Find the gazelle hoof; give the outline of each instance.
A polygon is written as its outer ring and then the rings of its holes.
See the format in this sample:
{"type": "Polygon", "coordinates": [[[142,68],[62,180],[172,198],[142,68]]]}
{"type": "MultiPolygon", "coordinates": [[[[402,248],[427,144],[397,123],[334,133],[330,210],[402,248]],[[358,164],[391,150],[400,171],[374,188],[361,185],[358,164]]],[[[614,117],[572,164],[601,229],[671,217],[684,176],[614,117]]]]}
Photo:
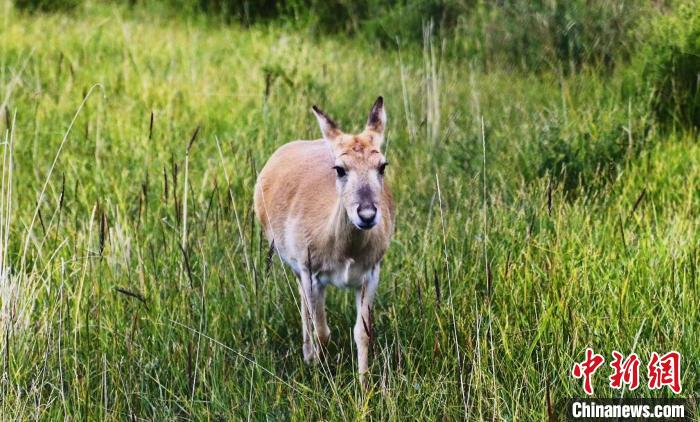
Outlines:
{"type": "Polygon", "coordinates": [[[363,391],[365,391],[365,392],[369,390],[371,386],[371,377],[369,373],[367,372],[363,372],[359,373],[359,381],[362,387],[363,391]]]}
{"type": "Polygon", "coordinates": [[[304,344],[303,349],[304,361],[308,364],[315,364],[319,362],[319,357],[318,352],[315,347],[311,344],[304,344]]]}

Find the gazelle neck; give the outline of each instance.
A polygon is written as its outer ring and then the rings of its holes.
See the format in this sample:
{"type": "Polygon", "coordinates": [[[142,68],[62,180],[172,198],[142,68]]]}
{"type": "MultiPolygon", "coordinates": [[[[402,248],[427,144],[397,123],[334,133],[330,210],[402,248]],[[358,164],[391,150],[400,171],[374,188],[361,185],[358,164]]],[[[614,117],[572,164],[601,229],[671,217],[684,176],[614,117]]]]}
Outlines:
{"type": "Polygon", "coordinates": [[[348,216],[342,201],[339,198],[332,216],[329,220],[327,231],[330,238],[328,244],[333,246],[336,253],[345,255],[349,258],[361,252],[374,235],[377,228],[370,230],[361,230],[354,225],[348,216]]]}

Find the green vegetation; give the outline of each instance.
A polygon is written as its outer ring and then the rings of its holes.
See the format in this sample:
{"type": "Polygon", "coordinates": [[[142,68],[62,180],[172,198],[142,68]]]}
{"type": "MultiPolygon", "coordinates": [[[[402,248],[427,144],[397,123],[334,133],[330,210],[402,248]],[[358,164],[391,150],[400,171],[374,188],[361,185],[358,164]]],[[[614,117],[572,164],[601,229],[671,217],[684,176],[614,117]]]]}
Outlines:
{"type": "MultiPolygon", "coordinates": [[[[411,49],[381,48],[341,34],[320,36],[276,22],[225,25],[203,15],[175,16],[152,5],[132,6],[90,2],[70,15],[25,14],[0,1],[0,122],[3,159],[0,204],[0,416],[28,418],[124,419],[128,418],[259,419],[463,419],[543,420],[561,399],[582,395],[581,385],[569,373],[589,345],[610,360],[610,351],[637,352],[645,363],[651,352],[681,351],[683,358],[683,396],[700,392],[700,255],[700,147],[692,125],[664,131],[642,78],[630,82],[634,62],[563,58],[551,66],[530,68],[505,56],[459,58],[442,53],[466,36],[435,34],[411,49]],[[310,106],[318,103],[348,131],[359,130],[374,98],[385,96],[389,117],[387,176],[398,204],[397,232],[385,262],[374,314],[376,339],[370,392],[363,393],[356,377],[352,333],[354,302],[348,291],[331,290],[327,300],[332,336],[329,359],[318,367],[303,364],[296,281],[277,259],[266,273],[266,247],[252,213],[252,191],[257,171],[276,148],[293,139],[319,137],[310,106]]],[[[608,366],[595,376],[594,388],[600,398],[621,394],[607,387],[608,366]]],[[[648,391],[644,385],[624,396],[667,396],[669,391],[648,391]]],[[[683,113],[682,103],[673,103],[672,113],[683,113]]]]}
{"type": "Polygon", "coordinates": [[[71,11],[83,4],[83,0],[14,0],[14,4],[18,9],[30,12],[44,12],[67,11],[71,11]]]}
{"type": "Polygon", "coordinates": [[[484,67],[502,67],[505,62],[514,67],[551,70],[561,67],[568,71],[585,63],[594,63],[610,66],[617,60],[625,60],[638,44],[631,33],[637,23],[647,18],[651,8],[644,2],[624,0],[514,0],[502,1],[480,0],[369,0],[350,1],[340,0],[325,1],[321,0],[250,1],[245,0],[161,0],[158,4],[166,4],[173,10],[202,13],[225,22],[237,22],[247,25],[274,20],[278,24],[314,34],[344,34],[371,45],[378,44],[393,51],[398,45],[409,48],[422,45],[427,26],[442,40],[447,39],[452,41],[443,45],[446,54],[455,57],[467,57],[484,67]]]}
{"type": "Polygon", "coordinates": [[[660,121],[675,125],[700,127],[700,8],[694,1],[680,2],[677,12],[657,17],[648,30],[648,43],[639,55],[635,64],[641,70],[643,79],[649,83],[652,93],[652,107],[660,121]]]}

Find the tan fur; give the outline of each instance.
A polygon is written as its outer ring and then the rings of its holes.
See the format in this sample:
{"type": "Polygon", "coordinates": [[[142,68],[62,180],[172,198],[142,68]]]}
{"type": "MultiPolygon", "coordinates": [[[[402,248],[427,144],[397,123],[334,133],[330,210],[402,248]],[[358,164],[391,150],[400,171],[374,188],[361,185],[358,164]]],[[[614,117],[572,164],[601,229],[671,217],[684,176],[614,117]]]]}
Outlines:
{"type": "Polygon", "coordinates": [[[300,279],[302,299],[302,325],[304,329],[304,356],[309,362],[318,359],[316,349],[307,343],[314,341],[309,332],[314,324],[317,336],[321,343],[327,342],[330,332],[326,324],[323,306],[323,289],[328,282],[343,287],[353,287],[357,290],[358,306],[358,319],[355,329],[355,337],[358,344],[361,375],[367,371],[367,345],[372,330],[367,328],[371,321],[369,310],[379,274],[379,264],[389,245],[393,231],[395,211],[390,191],[378,169],[386,160],[380,150],[386,118],[380,96],[374,107],[365,131],[357,135],[343,134],[324,113],[314,108],[325,139],[310,141],[296,141],[283,145],[270,158],[259,174],[255,189],[254,205],[255,211],[267,237],[283,260],[289,264],[300,279]],[[364,196],[365,203],[369,197],[378,208],[376,226],[362,231],[356,224],[359,218],[356,209],[364,196]],[[338,164],[347,171],[346,177],[338,177],[334,168],[338,164]],[[367,290],[371,290],[369,299],[367,290]]]}
{"type": "MultiPolygon", "coordinates": [[[[393,205],[389,188],[385,185],[380,201],[382,213],[386,216],[373,230],[361,231],[350,226],[344,215],[338,212],[340,199],[336,192],[334,161],[331,150],[325,140],[297,141],[286,144],[274,153],[260,173],[255,193],[255,209],[268,239],[273,240],[278,251],[302,264],[310,264],[312,272],[326,269],[350,258],[358,262],[366,262],[369,268],[379,261],[387,249],[393,228],[393,205]],[[289,225],[289,221],[298,221],[300,224],[289,225]]],[[[369,162],[374,164],[379,158],[374,154],[369,155],[367,146],[350,142],[342,150],[349,154],[347,161],[355,163],[369,162]],[[362,147],[358,152],[352,149],[358,146],[362,147]]]]}

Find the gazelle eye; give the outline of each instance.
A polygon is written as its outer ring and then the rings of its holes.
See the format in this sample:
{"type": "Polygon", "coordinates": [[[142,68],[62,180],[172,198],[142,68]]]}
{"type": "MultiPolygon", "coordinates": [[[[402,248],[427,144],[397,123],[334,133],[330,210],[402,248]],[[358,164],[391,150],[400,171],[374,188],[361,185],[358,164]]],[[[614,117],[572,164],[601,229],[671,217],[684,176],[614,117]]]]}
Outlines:
{"type": "Polygon", "coordinates": [[[346,176],[346,171],[343,167],[339,166],[335,166],[332,168],[336,171],[337,175],[338,178],[342,178],[346,176]]]}
{"type": "Polygon", "coordinates": [[[385,171],[386,168],[389,163],[388,162],[384,162],[379,166],[378,171],[380,175],[384,175],[385,171]]]}

